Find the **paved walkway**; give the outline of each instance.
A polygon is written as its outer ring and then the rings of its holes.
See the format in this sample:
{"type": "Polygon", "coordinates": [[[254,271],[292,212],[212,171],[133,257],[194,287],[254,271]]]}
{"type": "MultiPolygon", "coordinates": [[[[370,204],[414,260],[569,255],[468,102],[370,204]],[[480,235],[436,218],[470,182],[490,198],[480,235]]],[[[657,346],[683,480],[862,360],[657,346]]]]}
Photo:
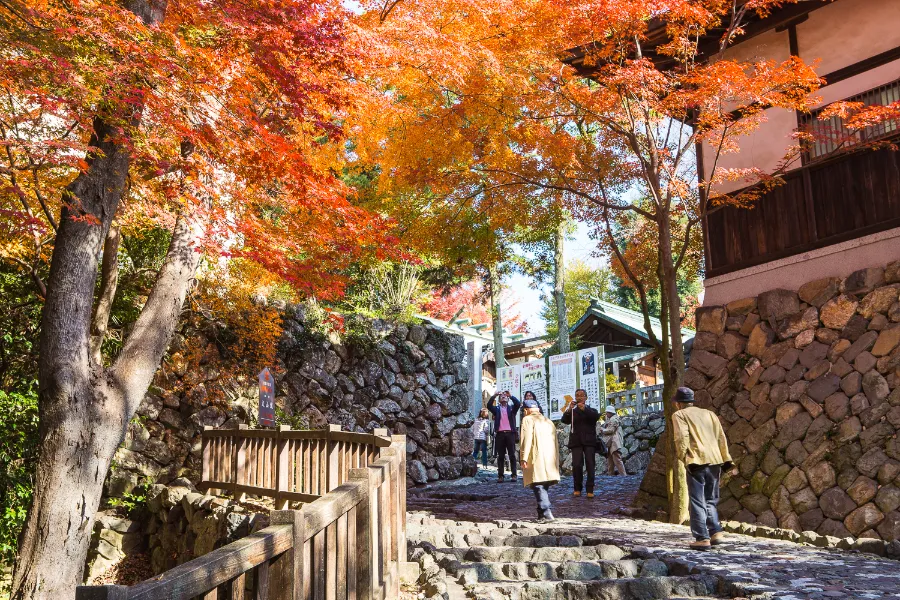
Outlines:
{"type": "Polygon", "coordinates": [[[437,516],[461,521],[498,522],[500,527],[524,527],[555,535],[573,534],[611,544],[678,560],[685,574],[694,573],[713,574],[725,581],[743,584],[746,596],[752,598],[776,598],[780,600],[823,599],[900,599],[900,562],[862,553],[820,548],[789,542],[729,534],[731,542],[707,552],[690,551],[685,547],[690,538],[688,527],[628,518],[614,514],[618,508],[629,503],[639,484],[639,477],[615,478],[598,478],[597,497],[591,500],[571,498],[571,480],[567,479],[554,489],[553,500],[557,521],[550,525],[534,524],[534,501],[530,491],[523,489],[522,482],[498,484],[494,475],[489,472],[456,485],[438,484],[427,491],[410,489],[410,510],[427,510],[437,516]]]}

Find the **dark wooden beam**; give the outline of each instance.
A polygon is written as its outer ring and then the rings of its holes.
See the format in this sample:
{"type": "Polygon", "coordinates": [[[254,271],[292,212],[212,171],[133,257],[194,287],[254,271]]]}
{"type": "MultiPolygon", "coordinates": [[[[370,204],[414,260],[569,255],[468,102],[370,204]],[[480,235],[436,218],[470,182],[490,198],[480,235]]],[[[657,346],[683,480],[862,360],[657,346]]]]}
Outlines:
{"type": "Polygon", "coordinates": [[[858,62],[852,64],[824,75],[822,77],[826,82],[826,86],[834,84],[875,68],[900,59],[900,47],[896,47],[858,62]]]}

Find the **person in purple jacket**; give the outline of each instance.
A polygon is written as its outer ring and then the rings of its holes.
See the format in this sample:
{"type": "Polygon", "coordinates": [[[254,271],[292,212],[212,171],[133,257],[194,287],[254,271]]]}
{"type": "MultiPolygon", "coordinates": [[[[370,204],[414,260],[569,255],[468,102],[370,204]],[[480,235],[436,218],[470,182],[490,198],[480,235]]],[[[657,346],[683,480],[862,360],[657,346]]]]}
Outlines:
{"type": "Polygon", "coordinates": [[[517,433],[516,418],[521,405],[520,400],[512,395],[507,391],[494,394],[488,402],[487,409],[494,415],[495,443],[498,464],[498,482],[503,482],[505,478],[505,459],[507,454],[510,462],[511,480],[515,481],[517,477],[516,445],[517,433]]]}

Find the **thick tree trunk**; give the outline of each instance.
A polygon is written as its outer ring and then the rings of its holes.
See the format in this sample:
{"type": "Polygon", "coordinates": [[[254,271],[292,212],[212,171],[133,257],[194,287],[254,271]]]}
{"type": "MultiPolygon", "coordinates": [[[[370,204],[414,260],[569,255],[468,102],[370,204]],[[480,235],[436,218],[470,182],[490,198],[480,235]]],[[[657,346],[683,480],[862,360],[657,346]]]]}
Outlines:
{"type": "Polygon", "coordinates": [[[554,254],[554,296],[557,310],[558,344],[560,353],[567,353],[570,349],[570,343],[566,301],[565,290],[565,277],[564,246],[567,224],[565,219],[561,220],[555,235],[554,254]]]}
{"type": "Polygon", "coordinates": [[[506,366],[504,350],[502,316],[500,302],[500,289],[499,276],[496,266],[492,265],[488,270],[489,276],[490,297],[491,305],[492,329],[494,342],[495,365],[498,370],[506,366]]]}
{"type": "MultiPolygon", "coordinates": [[[[683,384],[684,370],[685,369],[680,320],[680,301],[677,290],[677,278],[672,251],[670,220],[667,218],[660,221],[659,229],[660,290],[667,319],[663,320],[663,326],[668,325],[668,337],[669,343],[665,353],[664,367],[665,379],[663,392],[667,431],[673,431],[672,416],[674,412],[673,399],[676,389],[683,384]]],[[[688,500],[685,467],[675,457],[674,436],[670,435],[667,438],[667,478],[669,497],[669,518],[671,523],[683,523],[688,517],[688,500]]]]}
{"type": "MultiPolygon", "coordinates": [[[[107,372],[91,358],[91,316],[100,252],[124,192],[130,161],[125,145],[111,141],[122,134],[97,117],[91,145],[100,151],[88,155],[88,167],[67,189],[53,251],[41,324],[39,378],[40,446],[32,504],[19,545],[12,585],[12,600],[54,600],[74,597],[74,589],[81,581],[93,523],[110,461],[151,378],[138,376],[126,382],[133,372],[153,372],[145,363],[142,369],[119,367],[107,372]]],[[[183,274],[197,265],[197,256],[190,238],[199,230],[180,221],[182,233],[174,236],[165,265],[135,328],[156,322],[157,335],[130,336],[126,347],[148,343],[143,362],[160,361],[158,338],[175,327],[172,318],[172,287],[182,287],[177,309],[191,277],[183,274]]],[[[123,0],[123,4],[149,26],[164,19],[166,0],[123,0]]],[[[136,107],[131,124],[138,125],[141,107],[136,107]]]]}

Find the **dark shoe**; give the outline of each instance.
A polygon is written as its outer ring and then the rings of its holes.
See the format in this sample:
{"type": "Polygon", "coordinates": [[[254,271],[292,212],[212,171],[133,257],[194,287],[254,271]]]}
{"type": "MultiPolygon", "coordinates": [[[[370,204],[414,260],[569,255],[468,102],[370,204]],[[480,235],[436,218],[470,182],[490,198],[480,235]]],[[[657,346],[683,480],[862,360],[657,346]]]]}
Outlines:
{"type": "Polygon", "coordinates": [[[501,483],[504,482],[504,478],[503,476],[499,476],[497,480],[497,482],[501,483]]]}
{"type": "Polygon", "coordinates": [[[693,550],[704,551],[709,550],[711,547],[710,540],[706,539],[702,540],[698,540],[693,542],[689,544],[689,548],[693,550]]]}
{"type": "Polygon", "coordinates": [[[712,535],[710,539],[710,544],[714,546],[722,544],[727,542],[727,538],[725,532],[721,531],[712,535]]]}

